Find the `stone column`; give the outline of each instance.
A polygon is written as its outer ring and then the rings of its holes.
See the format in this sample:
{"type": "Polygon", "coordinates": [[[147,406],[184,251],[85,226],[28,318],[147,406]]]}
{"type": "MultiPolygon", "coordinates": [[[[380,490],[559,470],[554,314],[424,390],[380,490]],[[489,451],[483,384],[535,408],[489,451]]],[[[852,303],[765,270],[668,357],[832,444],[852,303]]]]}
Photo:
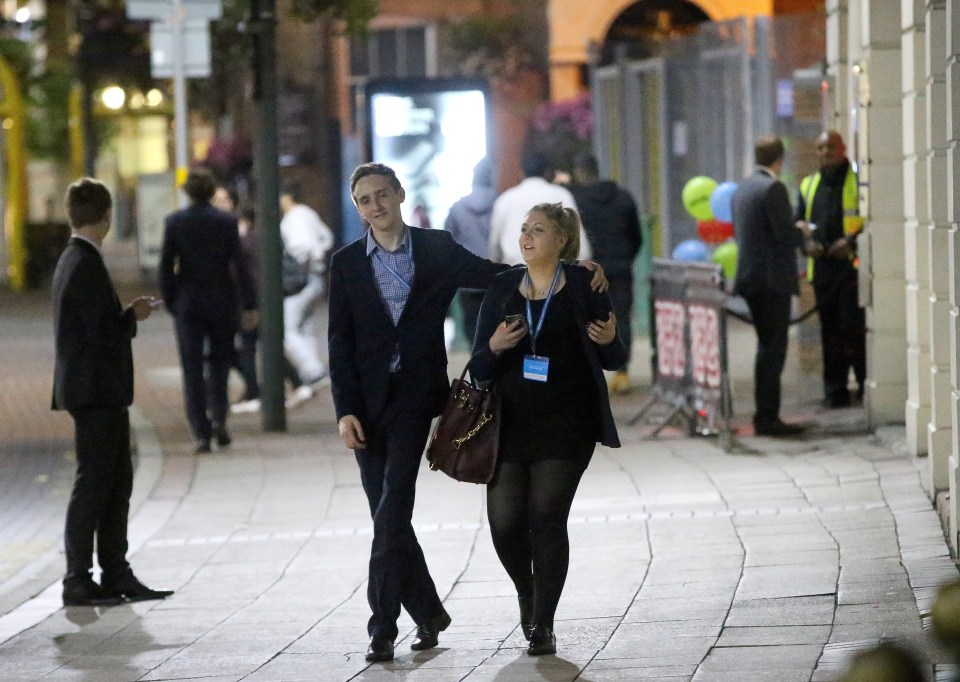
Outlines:
{"type": "Polygon", "coordinates": [[[946,0],[925,0],[926,57],[925,61],[927,149],[926,155],[928,220],[925,226],[929,269],[928,277],[930,290],[928,301],[930,352],[930,419],[927,426],[928,452],[930,459],[930,485],[935,491],[949,488],[948,459],[953,451],[954,430],[952,426],[950,370],[951,366],[949,278],[950,186],[948,156],[950,143],[948,134],[946,67],[947,63],[946,26],[946,0]]]}
{"type": "Polygon", "coordinates": [[[928,269],[929,253],[927,249],[926,227],[929,222],[926,192],[927,181],[926,170],[926,71],[925,0],[911,0],[902,4],[902,28],[903,98],[902,107],[904,171],[904,253],[906,292],[906,324],[908,392],[905,408],[906,443],[911,455],[927,454],[927,425],[930,420],[929,288],[928,269]]]}
{"type": "Polygon", "coordinates": [[[866,405],[870,424],[902,423],[904,402],[907,396],[907,374],[902,360],[906,356],[903,239],[904,221],[901,32],[901,9],[898,3],[861,0],[860,15],[862,53],[859,63],[851,65],[859,86],[858,166],[861,189],[861,214],[866,217],[865,230],[859,241],[861,300],[868,312],[866,405]]]}
{"type": "MultiPolygon", "coordinates": [[[[944,20],[946,33],[946,63],[948,146],[947,152],[948,176],[948,238],[947,279],[949,316],[946,323],[949,330],[948,353],[950,357],[950,368],[949,372],[951,425],[954,434],[960,434],[960,233],[957,228],[960,221],[960,196],[956,185],[960,178],[960,0],[947,0],[944,20]]],[[[958,548],[960,505],[960,444],[954,435],[948,464],[950,484],[950,526],[949,539],[955,552],[958,548]]]]}

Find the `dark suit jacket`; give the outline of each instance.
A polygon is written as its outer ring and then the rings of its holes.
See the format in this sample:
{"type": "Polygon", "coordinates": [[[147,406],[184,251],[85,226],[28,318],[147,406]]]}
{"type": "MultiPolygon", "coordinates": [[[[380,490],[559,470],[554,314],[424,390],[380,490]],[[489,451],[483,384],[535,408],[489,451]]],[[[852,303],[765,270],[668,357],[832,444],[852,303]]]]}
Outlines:
{"type": "Polygon", "coordinates": [[[798,294],[797,249],[803,244],[802,232],[794,226],[787,190],[783,183],[758,168],[740,182],[732,200],[734,229],[738,246],[737,272],[734,287],[735,293],[745,296],[758,295],[768,292],[787,294],[798,294]]]}
{"type": "MultiPolygon", "coordinates": [[[[608,294],[595,292],[589,287],[594,273],[576,265],[564,264],[567,285],[571,292],[575,307],[580,338],[590,365],[590,373],[596,384],[600,401],[601,442],[608,447],[621,447],[610,405],[607,386],[603,373],[604,369],[612,370],[621,368],[627,359],[627,350],[618,333],[609,345],[601,346],[591,341],[586,331],[587,322],[598,319],[606,320],[613,307],[608,294]]],[[[490,349],[489,341],[495,329],[503,320],[504,311],[507,303],[517,289],[525,272],[525,268],[516,268],[496,276],[488,291],[481,307],[470,366],[471,376],[481,382],[496,379],[497,369],[497,358],[490,349]]]]}
{"type": "Polygon", "coordinates": [[[77,410],[87,408],[128,407],[133,401],[133,367],[131,339],[135,336],[137,327],[133,310],[122,308],[101,256],[93,245],[81,239],[72,238],[60,258],[53,277],[52,294],[56,353],[52,402],[52,409],[77,410]]]}
{"type": "Polygon", "coordinates": [[[206,202],[199,202],[167,216],[159,269],[159,284],[167,307],[174,315],[196,320],[221,320],[236,317],[238,306],[246,310],[256,309],[256,292],[254,282],[242,264],[242,254],[236,218],[215,208],[206,202]]]}
{"type": "Polygon", "coordinates": [[[482,259],[455,242],[448,231],[410,227],[414,264],[414,277],[411,290],[398,324],[394,325],[379,292],[370,258],[366,253],[366,235],[341,249],[332,258],[330,271],[329,324],[328,342],[332,392],[337,419],[352,413],[360,419],[375,421],[381,416],[386,403],[390,379],[390,363],[395,347],[398,343],[408,408],[433,416],[440,414],[449,389],[443,322],[458,287],[485,289],[495,274],[510,267],[482,259]]]}

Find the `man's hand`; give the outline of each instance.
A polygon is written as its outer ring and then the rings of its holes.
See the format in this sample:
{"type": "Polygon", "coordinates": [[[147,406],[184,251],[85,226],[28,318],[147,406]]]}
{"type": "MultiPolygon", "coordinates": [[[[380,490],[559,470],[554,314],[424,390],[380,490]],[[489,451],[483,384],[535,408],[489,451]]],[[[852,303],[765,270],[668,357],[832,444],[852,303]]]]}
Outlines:
{"type": "Polygon", "coordinates": [[[339,435],[346,447],[353,450],[360,449],[366,449],[367,445],[363,429],[359,419],[354,415],[344,415],[338,422],[339,435]]]}
{"type": "Polygon", "coordinates": [[[602,346],[608,345],[613,342],[616,337],[616,315],[611,310],[606,321],[597,319],[587,324],[587,332],[590,340],[602,346]]]}
{"type": "Polygon", "coordinates": [[[522,320],[516,320],[509,324],[505,321],[498,325],[490,339],[489,344],[490,349],[494,354],[498,356],[507,350],[514,347],[527,333],[527,326],[522,320]]]}
{"type": "Polygon", "coordinates": [[[795,221],[795,227],[799,229],[802,233],[805,240],[811,238],[813,230],[811,229],[810,225],[807,221],[801,220],[795,221]]]}
{"type": "Polygon", "coordinates": [[[244,331],[250,331],[255,329],[259,326],[260,318],[258,310],[244,310],[241,315],[241,329],[244,331]]]}
{"type": "Polygon", "coordinates": [[[827,250],[826,257],[842,260],[848,259],[853,253],[853,248],[849,240],[845,238],[840,238],[833,242],[827,250]]]}
{"type": "Polygon", "coordinates": [[[804,251],[805,255],[815,258],[819,258],[823,255],[824,251],[823,245],[812,238],[807,238],[804,243],[804,251]]]}
{"type": "Polygon", "coordinates": [[[133,310],[136,321],[142,321],[148,318],[152,312],[154,308],[160,304],[159,300],[152,296],[142,296],[133,300],[127,307],[133,310]]]}
{"type": "Polygon", "coordinates": [[[596,262],[588,260],[581,260],[576,263],[594,273],[590,284],[591,288],[595,291],[602,293],[608,290],[609,286],[609,282],[605,276],[603,268],[596,262]]]}

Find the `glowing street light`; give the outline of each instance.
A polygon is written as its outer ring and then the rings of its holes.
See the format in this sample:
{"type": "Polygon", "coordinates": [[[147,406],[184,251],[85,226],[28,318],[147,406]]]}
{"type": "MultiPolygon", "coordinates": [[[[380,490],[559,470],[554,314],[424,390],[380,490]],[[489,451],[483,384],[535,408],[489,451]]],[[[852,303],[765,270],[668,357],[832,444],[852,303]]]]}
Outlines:
{"type": "Polygon", "coordinates": [[[101,94],[101,100],[108,109],[115,110],[121,109],[124,105],[126,98],[125,92],[121,87],[114,85],[104,89],[101,94]]]}

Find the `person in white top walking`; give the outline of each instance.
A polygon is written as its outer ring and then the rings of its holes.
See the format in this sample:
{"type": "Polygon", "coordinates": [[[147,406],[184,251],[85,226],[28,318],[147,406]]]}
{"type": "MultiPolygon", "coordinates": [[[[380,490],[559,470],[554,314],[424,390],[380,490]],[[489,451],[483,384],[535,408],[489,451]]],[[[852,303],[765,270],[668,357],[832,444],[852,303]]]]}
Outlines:
{"type": "MultiPolygon", "coordinates": [[[[519,184],[503,192],[496,200],[493,207],[490,232],[490,259],[495,262],[501,262],[515,265],[524,263],[519,246],[519,236],[524,219],[532,206],[542,203],[559,203],[566,207],[577,209],[577,205],[571,192],[562,186],[550,182],[546,179],[550,163],[540,152],[526,151],[520,161],[525,177],[519,184]]],[[[581,226],[579,260],[590,259],[592,252],[586,234],[581,226]]]]}
{"type": "Polygon", "coordinates": [[[319,334],[318,305],[324,291],[325,256],[335,243],[332,232],[313,209],[300,202],[299,187],[293,183],[286,183],[280,193],[280,206],[283,216],[279,225],[284,248],[301,263],[308,262],[312,265],[309,283],[299,293],[284,297],[284,352],[303,382],[287,401],[287,408],[295,407],[311,397],[317,385],[326,378],[327,372],[318,350],[319,334]]]}

